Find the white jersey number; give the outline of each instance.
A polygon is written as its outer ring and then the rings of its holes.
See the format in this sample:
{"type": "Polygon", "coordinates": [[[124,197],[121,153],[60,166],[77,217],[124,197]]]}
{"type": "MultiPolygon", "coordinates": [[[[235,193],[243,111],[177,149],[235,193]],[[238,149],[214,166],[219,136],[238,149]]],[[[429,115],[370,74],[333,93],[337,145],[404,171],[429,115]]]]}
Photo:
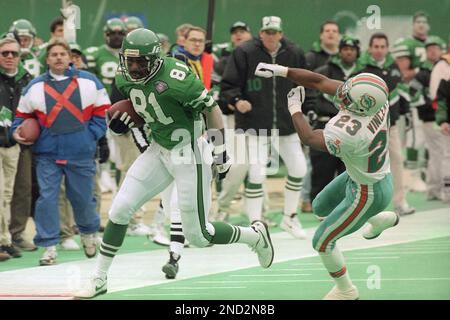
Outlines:
{"type": "Polygon", "coordinates": [[[152,91],[147,99],[143,91],[139,89],[135,89],[133,88],[130,92],[130,98],[137,113],[147,122],[155,122],[155,119],[151,115],[151,109],[156,116],[157,121],[162,124],[166,125],[170,124],[174,122],[171,116],[167,117],[164,113],[161,107],[157,101],[155,95],[152,91]]]}

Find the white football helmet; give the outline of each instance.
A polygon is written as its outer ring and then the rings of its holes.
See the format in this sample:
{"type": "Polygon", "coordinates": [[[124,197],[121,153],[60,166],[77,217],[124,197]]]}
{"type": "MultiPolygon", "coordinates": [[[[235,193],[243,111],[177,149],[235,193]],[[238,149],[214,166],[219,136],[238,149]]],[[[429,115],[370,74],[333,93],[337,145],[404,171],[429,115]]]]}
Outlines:
{"type": "Polygon", "coordinates": [[[385,105],[388,100],[389,90],[384,80],[372,73],[361,73],[349,79],[342,85],[338,88],[335,96],[336,102],[342,108],[358,115],[363,116],[371,116],[375,114],[385,105]]]}

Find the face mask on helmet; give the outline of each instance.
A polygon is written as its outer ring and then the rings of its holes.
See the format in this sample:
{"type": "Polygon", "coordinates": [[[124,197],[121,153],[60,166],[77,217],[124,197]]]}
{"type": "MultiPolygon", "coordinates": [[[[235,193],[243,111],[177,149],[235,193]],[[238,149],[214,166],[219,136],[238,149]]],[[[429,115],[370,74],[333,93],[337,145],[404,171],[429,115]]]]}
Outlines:
{"type": "Polygon", "coordinates": [[[127,80],[135,82],[140,82],[145,80],[153,74],[157,68],[159,64],[160,59],[159,55],[138,56],[128,55],[126,53],[120,53],[120,63],[122,72],[127,80]]]}
{"type": "Polygon", "coordinates": [[[386,83],[380,78],[373,74],[367,73],[363,73],[349,79],[337,89],[334,102],[339,105],[340,109],[349,111],[360,116],[371,116],[378,112],[386,103],[388,100],[388,89],[386,83]]]}
{"type": "Polygon", "coordinates": [[[118,49],[121,47],[122,43],[123,40],[126,34],[125,35],[125,31],[108,31],[105,33],[106,37],[106,41],[108,46],[114,49],[118,49]]]}

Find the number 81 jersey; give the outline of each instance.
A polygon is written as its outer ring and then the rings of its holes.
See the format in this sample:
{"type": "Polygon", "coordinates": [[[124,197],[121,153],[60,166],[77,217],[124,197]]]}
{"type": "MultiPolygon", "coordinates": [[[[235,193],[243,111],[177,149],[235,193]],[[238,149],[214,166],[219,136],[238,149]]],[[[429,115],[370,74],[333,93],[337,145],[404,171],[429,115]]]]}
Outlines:
{"type": "Polygon", "coordinates": [[[347,172],[354,181],[360,184],[373,184],[382,179],[390,172],[390,165],[388,148],[389,138],[389,104],[388,103],[376,114],[372,116],[360,116],[348,111],[341,111],[328,122],[323,132],[327,149],[329,153],[342,159],[346,167],[347,172]]]}
{"type": "Polygon", "coordinates": [[[181,147],[200,137],[203,132],[203,124],[201,113],[204,109],[210,110],[217,105],[212,97],[205,88],[203,84],[187,65],[179,60],[169,57],[163,57],[158,71],[150,78],[145,81],[137,83],[126,80],[119,70],[116,76],[116,85],[118,90],[131,101],[136,112],[145,120],[146,124],[151,130],[152,138],[163,147],[170,150],[176,147],[181,147]]]}

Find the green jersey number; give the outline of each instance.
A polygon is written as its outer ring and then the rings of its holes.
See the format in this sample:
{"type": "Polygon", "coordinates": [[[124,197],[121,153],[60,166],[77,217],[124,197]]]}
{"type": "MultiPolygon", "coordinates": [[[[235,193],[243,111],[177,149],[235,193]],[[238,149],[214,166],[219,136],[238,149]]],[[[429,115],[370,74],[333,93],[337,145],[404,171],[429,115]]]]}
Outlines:
{"type": "Polygon", "coordinates": [[[133,88],[129,94],[131,100],[136,111],[147,123],[149,122],[151,123],[156,121],[151,115],[152,110],[156,116],[156,119],[161,123],[165,125],[170,124],[174,122],[171,116],[167,117],[164,113],[161,107],[157,101],[154,93],[152,91],[147,100],[147,98],[142,90],[133,88]]]}
{"type": "Polygon", "coordinates": [[[381,130],[374,138],[372,142],[369,147],[369,152],[373,152],[368,159],[368,172],[371,173],[376,172],[381,169],[384,164],[387,152],[386,148],[387,144],[387,130],[381,130]]]}
{"type": "Polygon", "coordinates": [[[361,122],[357,120],[353,119],[348,123],[351,118],[350,116],[344,115],[334,123],[334,126],[341,128],[345,128],[346,132],[352,136],[354,136],[359,130],[362,126],[361,122]]]}

